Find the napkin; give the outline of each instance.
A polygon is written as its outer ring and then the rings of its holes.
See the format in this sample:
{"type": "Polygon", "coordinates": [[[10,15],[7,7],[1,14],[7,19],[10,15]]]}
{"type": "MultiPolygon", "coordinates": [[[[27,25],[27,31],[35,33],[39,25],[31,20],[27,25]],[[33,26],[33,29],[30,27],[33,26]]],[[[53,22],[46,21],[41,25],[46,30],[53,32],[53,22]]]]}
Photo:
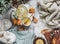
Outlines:
{"type": "Polygon", "coordinates": [[[34,41],[35,36],[34,32],[29,30],[19,31],[18,32],[17,28],[14,28],[9,31],[13,32],[16,36],[16,42],[13,44],[33,44],[33,39],[34,41]]]}

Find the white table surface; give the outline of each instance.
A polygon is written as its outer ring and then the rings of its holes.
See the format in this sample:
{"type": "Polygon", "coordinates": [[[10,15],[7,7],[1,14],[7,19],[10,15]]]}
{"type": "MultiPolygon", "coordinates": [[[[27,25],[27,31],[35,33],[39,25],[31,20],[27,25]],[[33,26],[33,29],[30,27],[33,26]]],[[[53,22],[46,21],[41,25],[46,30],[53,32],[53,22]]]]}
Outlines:
{"type": "Polygon", "coordinates": [[[33,7],[35,8],[35,17],[38,18],[38,23],[36,24],[34,24],[34,31],[37,37],[42,36],[41,34],[41,30],[42,30],[47,28],[44,23],[40,21],[39,15],[40,15],[37,8],[37,1],[39,0],[30,0],[29,4],[33,7]]]}

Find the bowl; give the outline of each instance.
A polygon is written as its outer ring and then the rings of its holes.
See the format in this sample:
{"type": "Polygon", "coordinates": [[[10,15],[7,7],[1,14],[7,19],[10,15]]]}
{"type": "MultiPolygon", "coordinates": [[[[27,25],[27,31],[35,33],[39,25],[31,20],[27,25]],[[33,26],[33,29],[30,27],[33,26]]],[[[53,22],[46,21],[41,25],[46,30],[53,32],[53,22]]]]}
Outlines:
{"type": "Polygon", "coordinates": [[[11,14],[11,19],[13,23],[13,19],[17,19],[18,21],[18,18],[21,22],[21,25],[23,25],[22,19],[26,17],[28,17],[28,11],[27,6],[26,8],[24,4],[19,5],[17,8],[13,8],[13,10],[11,14]]]}
{"type": "Polygon", "coordinates": [[[34,44],[46,44],[45,40],[41,37],[37,37],[37,39],[36,37],[33,43],[34,44]]]}
{"type": "Polygon", "coordinates": [[[19,5],[17,8],[13,8],[13,13],[12,11],[11,17],[14,18],[21,19],[28,16],[28,12],[27,7],[24,6],[24,4],[19,5]]]}

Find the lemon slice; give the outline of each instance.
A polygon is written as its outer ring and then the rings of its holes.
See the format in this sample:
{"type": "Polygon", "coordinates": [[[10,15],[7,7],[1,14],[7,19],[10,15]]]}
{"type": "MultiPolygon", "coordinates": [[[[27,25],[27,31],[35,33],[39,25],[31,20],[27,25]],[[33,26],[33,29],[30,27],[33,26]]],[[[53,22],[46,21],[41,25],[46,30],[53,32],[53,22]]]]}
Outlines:
{"type": "Polygon", "coordinates": [[[24,19],[23,17],[23,22],[24,26],[28,26],[32,23],[31,22],[30,18],[26,17],[24,19]]]}
{"type": "Polygon", "coordinates": [[[36,44],[44,44],[43,40],[39,39],[36,41],[36,44]]]}

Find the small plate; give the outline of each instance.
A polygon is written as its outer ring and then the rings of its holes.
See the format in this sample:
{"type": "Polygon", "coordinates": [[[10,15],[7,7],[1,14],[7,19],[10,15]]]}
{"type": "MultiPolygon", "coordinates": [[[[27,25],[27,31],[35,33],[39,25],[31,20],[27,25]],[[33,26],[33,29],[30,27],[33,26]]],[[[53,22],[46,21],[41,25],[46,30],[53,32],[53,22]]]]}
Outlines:
{"type": "Polygon", "coordinates": [[[16,38],[15,34],[11,33],[13,32],[5,31],[1,31],[0,34],[4,34],[2,35],[4,36],[0,37],[0,41],[7,44],[10,44],[15,42],[16,38]]]}

